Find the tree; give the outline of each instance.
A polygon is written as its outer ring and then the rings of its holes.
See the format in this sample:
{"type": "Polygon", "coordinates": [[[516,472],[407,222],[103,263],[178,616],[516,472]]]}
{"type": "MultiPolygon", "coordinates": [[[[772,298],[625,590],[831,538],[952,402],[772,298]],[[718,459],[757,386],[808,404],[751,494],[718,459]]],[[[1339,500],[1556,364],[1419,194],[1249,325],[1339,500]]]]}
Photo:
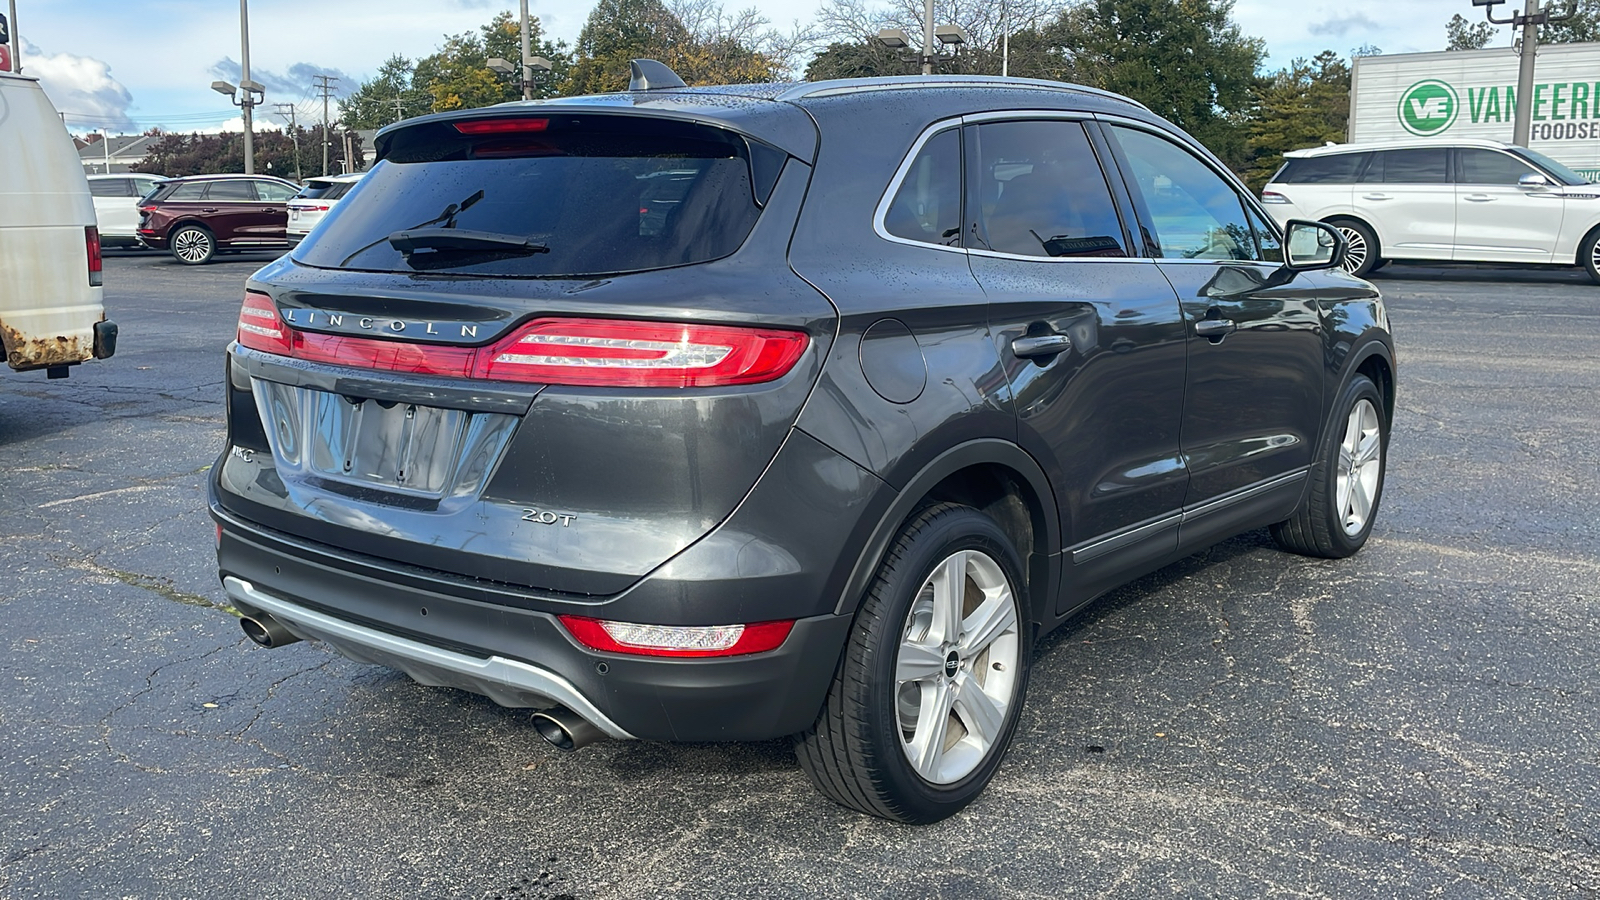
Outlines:
{"type": "MultiPolygon", "coordinates": [[[[520,79],[515,75],[503,75],[488,68],[488,58],[499,57],[520,65],[520,28],[516,17],[504,10],[479,30],[446,37],[443,45],[433,54],[418,61],[412,79],[412,87],[426,93],[431,99],[430,111],[481,107],[522,99],[520,79]]],[[[557,85],[565,78],[570,61],[565,45],[543,40],[538,17],[529,17],[529,39],[534,54],[550,59],[556,65],[550,73],[534,72],[532,95],[536,98],[554,96],[557,85]]]]}
{"type": "Polygon", "coordinates": [[[347,127],[361,129],[379,128],[404,118],[432,111],[432,96],[427,92],[413,86],[415,66],[410,60],[397,54],[383,63],[374,77],[362,83],[357,90],[339,102],[339,118],[347,127]]]}
{"type": "Polygon", "coordinates": [[[600,0],[590,15],[578,39],[575,61],[562,93],[578,94],[625,90],[630,80],[630,60],[637,58],[653,58],[671,67],[687,84],[727,84],[775,81],[793,67],[800,51],[811,40],[809,30],[799,29],[787,36],[770,28],[770,22],[751,9],[730,16],[716,0],[674,0],[670,5],[657,0],[600,0]]]}
{"type": "Polygon", "coordinates": [[[1445,50],[1450,51],[1483,49],[1489,45],[1497,35],[1497,30],[1494,25],[1486,21],[1471,23],[1459,13],[1452,16],[1446,26],[1447,44],[1445,50]]]}
{"type": "MultiPolygon", "coordinates": [[[[1066,9],[1062,0],[935,0],[935,22],[962,26],[970,41],[935,58],[936,74],[1001,74],[1006,32],[1010,30],[1008,73],[1013,76],[1073,81],[1074,70],[1070,57],[1047,40],[1041,29],[1066,9]]],[[[805,78],[809,79],[919,74],[923,13],[922,0],[896,0],[894,7],[874,12],[860,0],[829,0],[818,13],[819,30],[830,43],[807,65],[805,78]],[[919,46],[899,51],[886,49],[875,40],[878,30],[895,27],[906,31],[919,46]]]]}
{"type": "MultiPolygon", "coordinates": [[[[137,170],[172,177],[203,174],[238,173],[244,170],[243,136],[239,133],[218,134],[166,134],[153,144],[137,170]]],[[[254,135],[254,161],[256,172],[292,179],[295,168],[295,148],[291,135],[282,131],[257,131],[254,135]]],[[[344,135],[336,135],[332,150],[336,171],[354,171],[343,165],[344,135]]],[[[353,158],[359,166],[361,147],[360,136],[351,132],[349,136],[354,150],[353,158]]],[[[299,129],[302,142],[310,141],[308,129],[299,129]]]]}
{"type": "Polygon", "coordinates": [[[1540,29],[1539,39],[1541,43],[1568,43],[1600,41],[1600,0],[1577,0],[1574,17],[1562,21],[1549,23],[1540,29]]]}
{"type": "Polygon", "coordinates": [[[1282,163],[1284,152],[1344,140],[1348,128],[1351,73],[1349,64],[1331,50],[1324,51],[1311,60],[1294,59],[1288,67],[1256,80],[1255,103],[1249,119],[1247,147],[1251,160],[1243,175],[1251,187],[1259,190],[1282,163]]]}
{"type": "Polygon", "coordinates": [[[629,61],[636,58],[655,58],[676,70],[681,51],[689,42],[689,33],[680,20],[659,0],[599,0],[580,33],[575,49],[576,61],[561,92],[571,95],[618,91],[626,88],[630,79],[629,61]]]}
{"type": "Polygon", "coordinates": [[[1254,100],[1255,73],[1265,53],[1262,40],[1245,36],[1231,17],[1233,0],[1091,0],[1063,12],[1045,33],[1070,59],[1087,83],[1131,97],[1189,132],[1230,165],[1241,166],[1246,156],[1246,117],[1254,100]]]}

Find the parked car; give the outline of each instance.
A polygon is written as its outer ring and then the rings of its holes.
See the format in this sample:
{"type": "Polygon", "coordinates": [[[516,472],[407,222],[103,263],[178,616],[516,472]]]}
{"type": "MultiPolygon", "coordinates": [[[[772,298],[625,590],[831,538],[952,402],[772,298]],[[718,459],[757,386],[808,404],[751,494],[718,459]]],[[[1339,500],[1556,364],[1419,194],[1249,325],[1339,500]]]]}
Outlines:
{"type": "Polygon", "coordinates": [[[141,241],[154,249],[169,250],[180,263],[195,265],[208,263],[218,251],[287,248],[287,202],[300,191],[295,183],[265,175],[202,175],[168,180],[141,201],[138,234],[141,241]]]}
{"type": "Polygon", "coordinates": [[[291,243],[299,243],[327,213],[366,173],[360,172],[307,179],[305,184],[288,204],[287,237],[291,243]]]}
{"type": "Polygon", "coordinates": [[[115,352],[117,328],[107,320],[103,303],[101,242],[89,187],[70,136],[36,78],[0,70],[0,184],[0,337],[9,367],[14,370],[44,370],[50,379],[69,376],[71,367],[88,360],[109,358],[115,352]]]}
{"type": "MultiPolygon", "coordinates": [[[[798,759],[823,794],[854,810],[908,822],[932,822],[965,807],[993,777],[1018,724],[1036,641],[1107,590],[1242,531],[1269,526],[1284,548],[1320,557],[1347,557],[1368,539],[1380,501],[1396,378],[1387,316],[1378,291],[1337,269],[1343,244],[1332,226],[1295,221],[1281,231],[1227,168],[1191,138],[1132,100],[1092,89],[1022,79],[915,77],[689,89],[635,86],[631,97],[582,97],[435,114],[392,125],[376,137],[377,166],[298,248],[248,278],[228,367],[228,436],[209,482],[221,579],[249,637],[266,646],[317,638],[350,656],[537,711],[531,725],[564,750],[597,740],[752,741],[795,735],[798,759]]],[[[635,62],[651,86],[676,82],[660,63],[635,62]]]]}
{"type": "Polygon", "coordinates": [[[141,198],[149,194],[163,179],[154,175],[131,173],[130,174],[88,175],[88,181],[103,247],[138,247],[143,245],[138,236],[141,198]]]}
{"type": "Polygon", "coordinates": [[[1556,161],[1526,148],[1493,140],[1461,139],[1450,141],[1400,141],[1365,144],[1341,144],[1291,152],[1262,192],[1262,201],[1280,222],[1293,218],[1314,219],[1336,225],[1348,241],[1345,269],[1361,276],[1391,260],[1506,263],[1530,266],[1581,266],[1600,282],[1600,188],[1556,161]]]}

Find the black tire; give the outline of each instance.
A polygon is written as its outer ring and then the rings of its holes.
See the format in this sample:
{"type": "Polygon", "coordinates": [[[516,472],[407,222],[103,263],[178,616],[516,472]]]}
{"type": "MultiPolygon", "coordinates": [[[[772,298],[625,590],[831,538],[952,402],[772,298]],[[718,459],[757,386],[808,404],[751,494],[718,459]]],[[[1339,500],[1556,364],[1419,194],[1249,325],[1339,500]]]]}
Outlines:
{"type": "Polygon", "coordinates": [[[1325,558],[1344,558],[1361,549],[1369,536],[1381,502],[1389,438],[1389,424],[1382,397],[1371,379],[1358,374],[1345,386],[1336,409],[1336,415],[1311,468],[1309,490],[1292,517],[1271,527],[1272,536],[1282,548],[1299,554],[1325,558]],[[1375,434],[1357,426],[1358,411],[1364,417],[1370,412],[1375,434]],[[1365,512],[1353,519],[1361,506],[1360,497],[1366,497],[1365,512]],[[1347,456],[1345,448],[1353,443],[1360,452],[1347,456]],[[1349,486],[1348,493],[1341,492],[1341,475],[1349,486]],[[1370,445],[1361,435],[1376,438],[1370,445]],[[1375,461],[1375,471],[1366,467],[1375,461]]]}
{"type": "Polygon", "coordinates": [[[1348,273],[1357,277],[1362,277],[1376,270],[1381,264],[1382,260],[1380,254],[1381,248],[1376,235],[1366,223],[1352,219],[1337,219],[1328,223],[1339,229],[1346,237],[1348,248],[1345,260],[1341,262],[1341,266],[1348,273]]]}
{"type": "Polygon", "coordinates": [[[1600,284],[1600,259],[1597,259],[1597,242],[1600,242],[1600,229],[1596,229],[1587,236],[1581,243],[1579,257],[1581,262],[1593,281],[1600,284]]]}
{"type": "Polygon", "coordinates": [[[169,244],[171,255],[179,262],[186,265],[199,265],[207,263],[213,258],[216,252],[216,243],[214,237],[210,231],[200,226],[191,224],[181,226],[169,234],[169,244]]]}
{"type": "Polygon", "coordinates": [[[814,727],[796,737],[796,755],[819,792],[849,809],[905,823],[931,823],[955,814],[975,799],[995,774],[1013,735],[1024,700],[1035,635],[1025,591],[1020,554],[994,521],[971,507],[941,503],[921,510],[909,520],[889,549],[864,599],[828,697],[814,727]],[[925,678],[896,681],[914,666],[939,657],[934,581],[953,559],[961,574],[959,641],[943,665],[934,665],[925,678]],[[941,723],[925,746],[938,746],[922,764],[946,765],[940,772],[951,780],[926,778],[910,758],[922,730],[922,710],[935,709],[942,697],[951,697],[949,710],[926,720],[941,723]],[[971,705],[973,689],[1010,696],[1003,710],[990,706],[988,728],[996,736],[983,748],[983,728],[969,728],[967,722],[981,722],[971,705]],[[979,641],[965,629],[1000,634],[1002,625],[979,628],[977,624],[1002,621],[1007,587],[1015,627],[963,659],[961,652],[979,641]],[[902,649],[920,640],[933,654],[901,663],[902,649]]]}

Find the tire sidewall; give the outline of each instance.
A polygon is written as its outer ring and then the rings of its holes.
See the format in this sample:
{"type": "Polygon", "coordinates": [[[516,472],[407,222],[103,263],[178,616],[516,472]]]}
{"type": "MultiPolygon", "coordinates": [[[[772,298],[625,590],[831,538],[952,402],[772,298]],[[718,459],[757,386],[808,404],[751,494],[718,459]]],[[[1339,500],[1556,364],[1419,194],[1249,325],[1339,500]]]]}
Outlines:
{"type": "Polygon", "coordinates": [[[1382,398],[1375,384],[1366,375],[1356,375],[1343,389],[1324,449],[1324,455],[1317,476],[1323,479],[1328,500],[1326,525],[1331,539],[1338,545],[1343,555],[1350,555],[1363,546],[1370,535],[1380,509],[1386,481],[1390,426],[1382,398]],[[1355,536],[1347,533],[1341,520],[1342,510],[1337,508],[1337,482],[1339,466],[1339,454],[1349,417],[1355,406],[1362,398],[1371,402],[1379,419],[1380,465],[1378,484],[1372,505],[1362,529],[1355,536]]]}
{"type": "Polygon", "coordinates": [[[1581,265],[1586,270],[1593,281],[1600,284],[1600,268],[1597,268],[1595,260],[1595,244],[1600,241],[1600,227],[1588,235],[1582,242],[1580,246],[1581,265]]]}
{"type": "Polygon", "coordinates": [[[1372,228],[1365,223],[1355,219],[1336,219],[1328,223],[1337,228],[1346,228],[1360,233],[1367,247],[1367,256],[1361,265],[1355,270],[1345,270],[1350,274],[1356,277],[1363,277],[1376,269],[1380,255],[1380,249],[1377,237],[1372,228]]]}
{"type": "Polygon", "coordinates": [[[893,795],[908,802],[911,821],[935,821],[949,816],[969,804],[989,782],[1005,756],[1018,723],[1026,692],[1035,636],[1022,574],[1022,563],[1010,540],[990,518],[970,508],[957,508],[939,514],[915,539],[887,579],[880,575],[878,596],[885,598],[871,640],[875,643],[866,675],[871,708],[869,741],[880,756],[880,766],[893,795]],[[961,780],[947,785],[930,784],[915,771],[902,749],[896,706],[895,661],[909,611],[920,588],[939,562],[961,550],[981,550],[999,565],[1011,585],[1018,618],[1019,643],[1016,691],[998,739],[980,765],[961,780]]]}

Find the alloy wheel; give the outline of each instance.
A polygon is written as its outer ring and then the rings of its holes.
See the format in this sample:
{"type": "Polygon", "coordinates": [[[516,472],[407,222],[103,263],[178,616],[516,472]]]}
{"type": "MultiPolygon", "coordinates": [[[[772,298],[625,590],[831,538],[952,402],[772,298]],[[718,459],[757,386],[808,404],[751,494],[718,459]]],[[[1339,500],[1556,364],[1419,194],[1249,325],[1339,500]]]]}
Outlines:
{"type": "Polygon", "coordinates": [[[907,616],[895,663],[896,713],[902,749],[915,771],[929,783],[952,784],[975,771],[999,741],[1011,705],[1017,701],[1020,642],[1016,595],[998,562],[979,550],[962,550],[947,557],[937,565],[918,591],[907,616]]]}
{"type": "Polygon", "coordinates": [[[1346,271],[1352,273],[1360,271],[1367,259],[1369,248],[1365,237],[1357,230],[1344,226],[1339,226],[1338,230],[1346,238],[1347,248],[1341,267],[1346,271]]]}
{"type": "Polygon", "coordinates": [[[173,252],[181,259],[186,262],[195,263],[203,262],[212,254],[211,237],[205,232],[198,229],[190,228],[179,231],[173,238],[173,252]]]}
{"type": "Polygon", "coordinates": [[[1363,398],[1354,405],[1348,417],[1344,437],[1340,445],[1336,487],[1337,505],[1341,524],[1346,534],[1353,536],[1359,534],[1365,526],[1375,503],[1381,478],[1382,460],[1382,438],[1377,410],[1370,400],[1363,398]]]}

